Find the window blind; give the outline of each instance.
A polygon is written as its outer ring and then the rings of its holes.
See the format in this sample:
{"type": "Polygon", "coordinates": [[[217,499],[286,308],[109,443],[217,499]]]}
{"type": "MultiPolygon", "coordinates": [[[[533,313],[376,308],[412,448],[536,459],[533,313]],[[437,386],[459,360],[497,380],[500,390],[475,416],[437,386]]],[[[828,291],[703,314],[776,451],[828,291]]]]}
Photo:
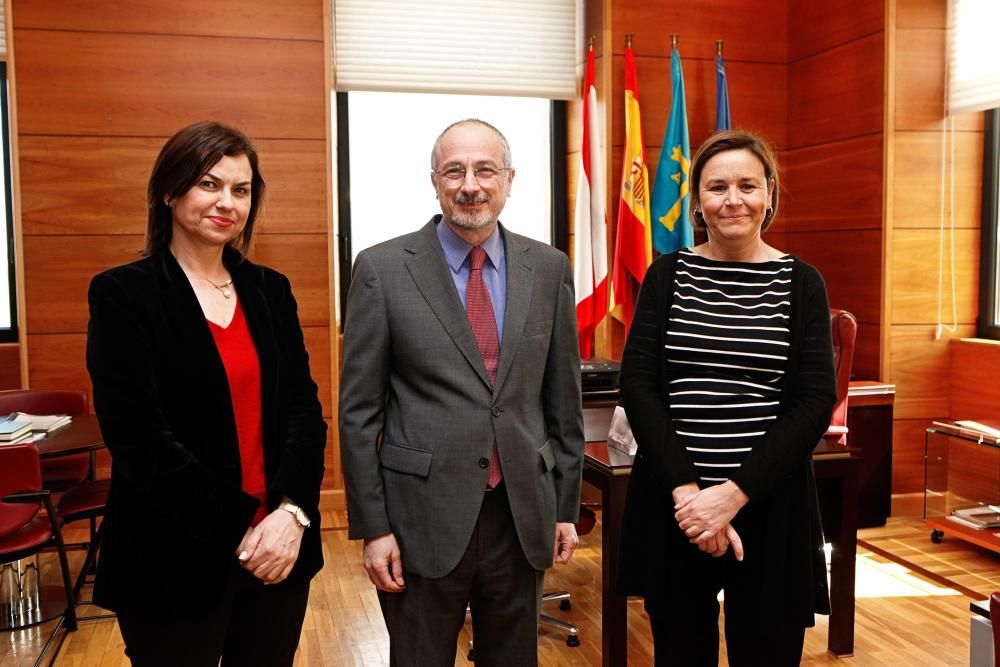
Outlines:
{"type": "Polygon", "coordinates": [[[577,0],[480,0],[474,3],[438,0],[333,0],[333,18],[335,90],[351,90],[492,95],[570,99],[576,96],[577,64],[580,51],[577,0]]]}
{"type": "Polygon", "coordinates": [[[5,0],[0,0],[0,61],[6,61],[6,28],[5,5],[5,0]]]}
{"type": "Polygon", "coordinates": [[[995,0],[950,0],[950,34],[948,54],[947,112],[950,116],[1000,107],[1000,42],[995,31],[1000,23],[1000,3],[995,0]]]}

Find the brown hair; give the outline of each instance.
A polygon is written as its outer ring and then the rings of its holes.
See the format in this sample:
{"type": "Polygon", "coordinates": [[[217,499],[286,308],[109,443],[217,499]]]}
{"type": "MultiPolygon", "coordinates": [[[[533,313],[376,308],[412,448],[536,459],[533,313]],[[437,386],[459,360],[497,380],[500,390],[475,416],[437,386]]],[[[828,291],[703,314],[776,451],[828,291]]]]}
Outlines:
{"type": "Polygon", "coordinates": [[[145,244],[140,254],[149,256],[167,247],[171,240],[173,228],[172,210],[166,203],[166,199],[175,199],[186,194],[208,170],[224,157],[246,156],[252,169],[251,202],[245,226],[240,236],[228,244],[243,256],[248,253],[253,241],[256,220],[262,208],[266,187],[258,165],[258,156],[250,140],[240,130],[210,121],[202,121],[184,128],[171,137],[162,148],[154,164],[147,187],[148,219],[145,244]]]}
{"type": "Polygon", "coordinates": [[[698,149],[693,158],[690,174],[691,191],[691,220],[695,228],[704,228],[704,219],[698,210],[699,204],[700,180],[705,164],[714,156],[727,151],[736,150],[746,150],[755,156],[763,165],[766,184],[773,185],[771,199],[760,231],[766,231],[772,223],[778,211],[780,185],[778,167],[773,148],[765,139],[753,133],[744,130],[734,129],[717,133],[708,138],[698,149]]]}

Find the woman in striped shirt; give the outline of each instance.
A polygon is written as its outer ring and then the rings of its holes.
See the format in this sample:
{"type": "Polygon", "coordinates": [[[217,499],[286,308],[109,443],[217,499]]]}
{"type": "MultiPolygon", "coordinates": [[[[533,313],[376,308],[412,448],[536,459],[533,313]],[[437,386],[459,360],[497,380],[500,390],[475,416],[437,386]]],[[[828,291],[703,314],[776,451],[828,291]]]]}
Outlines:
{"type": "Polygon", "coordinates": [[[692,219],[707,235],[707,243],[659,257],[646,274],[624,352],[621,377],[622,399],[638,444],[625,513],[619,581],[620,593],[645,596],[653,634],[657,665],[710,666],[718,665],[718,593],[725,591],[725,632],[730,666],[798,666],[806,627],[814,625],[814,613],[829,613],[822,535],[810,454],[828,425],[836,396],[827,294],[822,278],[812,266],[763,242],[762,234],[774,220],[779,198],[779,181],[773,149],[759,137],[743,131],[726,131],[709,138],[696,154],[691,167],[692,219]]]}

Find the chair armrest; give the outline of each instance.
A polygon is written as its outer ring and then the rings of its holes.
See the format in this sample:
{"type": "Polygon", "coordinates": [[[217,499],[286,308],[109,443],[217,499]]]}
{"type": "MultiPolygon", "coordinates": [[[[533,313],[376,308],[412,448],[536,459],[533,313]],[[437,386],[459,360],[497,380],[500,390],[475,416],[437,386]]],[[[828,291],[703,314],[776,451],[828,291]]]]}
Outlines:
{"type": "Polygon", "coordinates": [[[19,503],[23,504],[32,503],[44,502],[51,497],[51,491],[46,489],[36,491],[30,491],[11,494],[0,498],[0,502],[11,503],[19,503]]]}

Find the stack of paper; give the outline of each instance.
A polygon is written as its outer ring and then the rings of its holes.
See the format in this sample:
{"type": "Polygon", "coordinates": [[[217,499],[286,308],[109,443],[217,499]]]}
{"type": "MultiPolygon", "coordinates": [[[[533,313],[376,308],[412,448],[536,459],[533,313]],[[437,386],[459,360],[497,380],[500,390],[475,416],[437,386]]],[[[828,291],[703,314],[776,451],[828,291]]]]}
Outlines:
{"type": "Polygon", "coordinates": [[[71,422],[71,417],[65,414],[55,415],[34,415],[18,412],[13,415],[16,420],[24,422],[30,422],[30,430],[36,433],[49,433],[57,429],[67,425],[71,422]]]}
{"type": "Polygon", "coordinates": [[[948,517],[948,519],[965,526],[977,529],[995,528],[1000,527],[1000,507],[993,505],[985,505],[956,509],[948,517]]]}
{"type": "Polygon", "coordinates": [[[32,434],[31,424],[29,422],[7,419],[0,422],[0,444],[13,444],[25,440],[30,439],[32,434]]]}

